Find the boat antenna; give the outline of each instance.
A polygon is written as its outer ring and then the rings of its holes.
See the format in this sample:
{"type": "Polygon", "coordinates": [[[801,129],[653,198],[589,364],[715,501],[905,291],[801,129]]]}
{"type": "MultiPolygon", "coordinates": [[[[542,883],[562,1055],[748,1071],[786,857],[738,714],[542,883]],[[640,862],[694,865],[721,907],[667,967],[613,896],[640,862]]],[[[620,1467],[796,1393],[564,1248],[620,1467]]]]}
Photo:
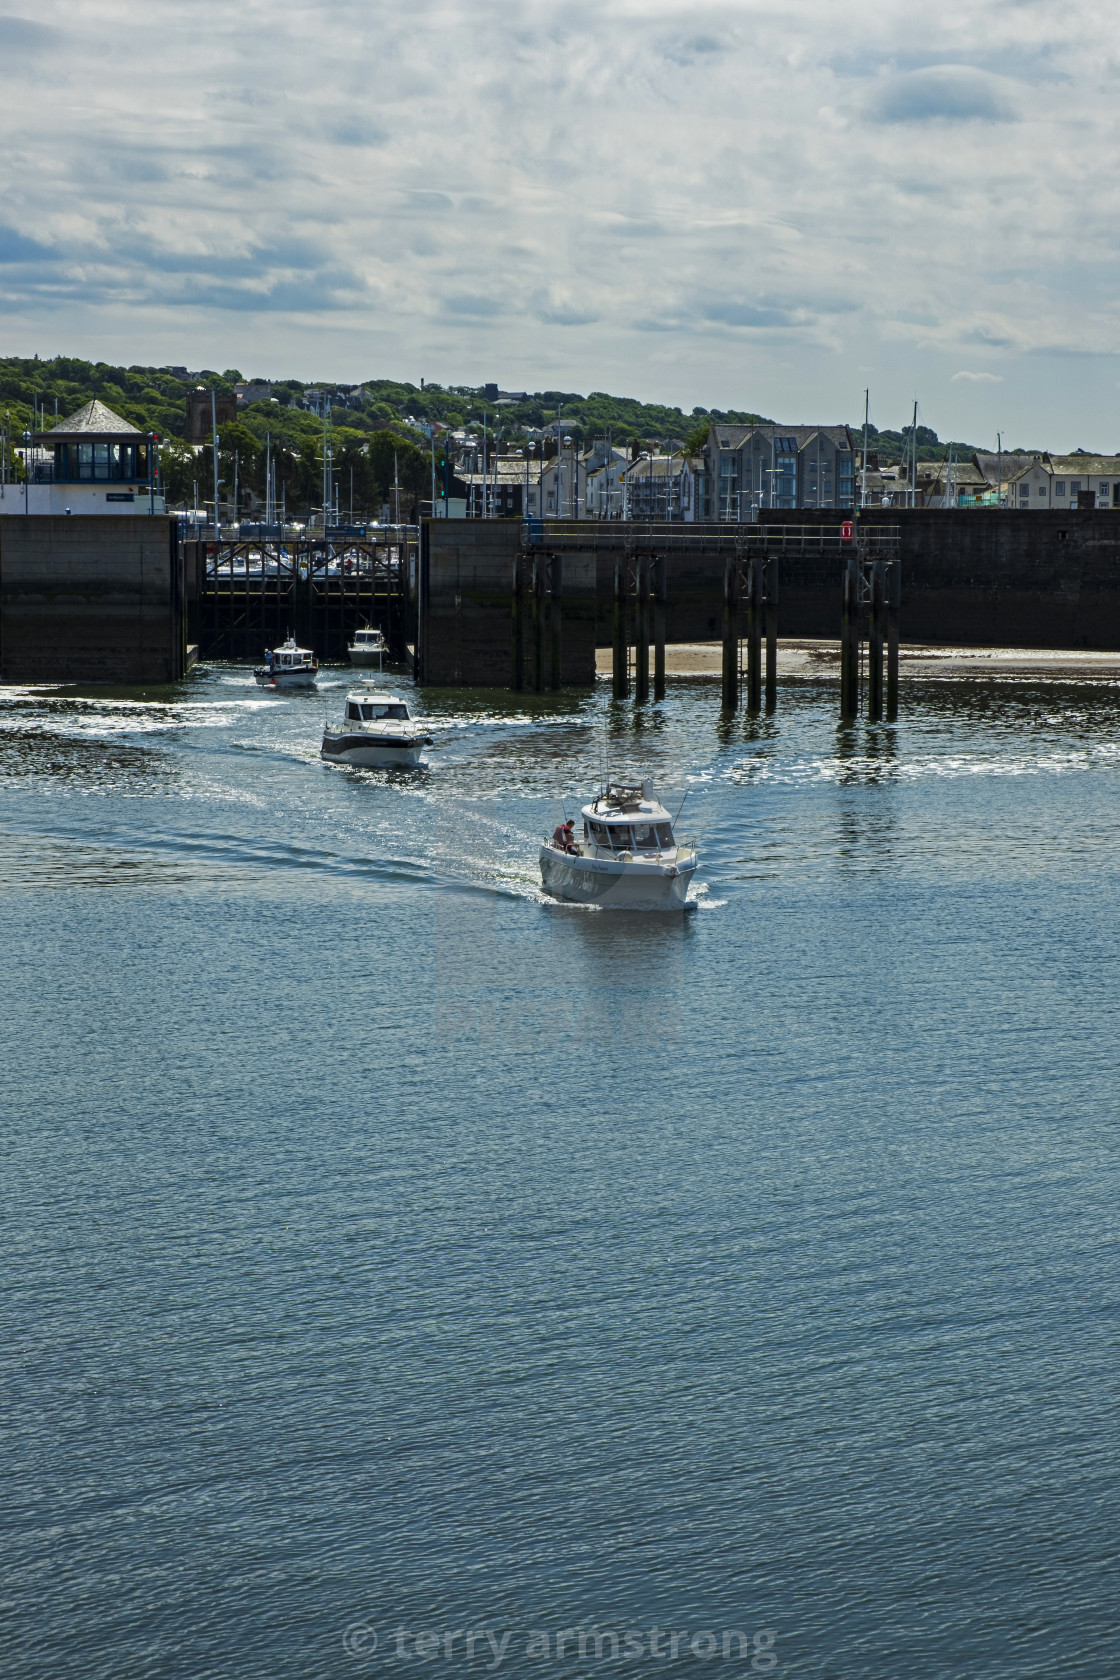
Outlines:
{"type": "Polygon", "coordinates": [[[687,787],[673,819],[674,828],[678,821],[685,802],[691,789],[687,787]]]}

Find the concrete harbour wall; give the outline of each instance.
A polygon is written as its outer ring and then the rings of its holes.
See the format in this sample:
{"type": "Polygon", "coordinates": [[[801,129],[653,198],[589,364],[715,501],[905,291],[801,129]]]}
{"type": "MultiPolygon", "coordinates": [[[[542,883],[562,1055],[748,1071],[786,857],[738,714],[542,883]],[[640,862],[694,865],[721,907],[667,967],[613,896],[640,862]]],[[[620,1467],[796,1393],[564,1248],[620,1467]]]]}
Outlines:
{"type": "Polygon", "coordinates": [[[91,682],[145,684],[174,681],[184,673],[186,658],[185,580],[173,522],[164,516],[0,516],[0,680],[7,682],[91,682]]]}
{"type": "MultiPolygon", "coordinates": [[[[897,526],[901,544],[901,635],[906,642],[1120,651],[1120,511],[1022,512],[1015,510],[868,509],[862,517],[863,527],[897,526]]],[[[512,569],[522,541],[519,521],[434,521],[428,528],[424,610],[425,679],[431,682],[506,686],[510,682],[512,569]]],[[[588,522],[588,551],[564,556],[564,683],[592,682],[592,647],[611,643],[615,563],[624,552],[626,525],[588,522]]],[[[712,641],[721,634],[724,570],[730,526],[690,526],[688,549],[667,545],[667,641],[712,641]]],[[[781,553],[779,635],[834,638],[839,635],[841,563],[835,553],[822,555],[809,549],[781,553]]],[[[837,510],[765,513],[764,522],[777,526],[839,525],[837,510]]],[[[549,525],[545,523],[542,550],[547,553],[549,525]]]]}
{"type": "MultiPolygon", "coordinates": [[[[423,680],[441,686],[510,686],[514,639],[513,598],[514,565],[521,551],[520,521],[468,519],[428,521],[423,528],[418,614],[423,680]]],[[[564,553],[563,560],[561,659],[562,682],[567,686],[591,685],[595,680],[596,612],[596,566],[594,553],[564,553]]],[[[523,605],[523,666],[529,666],[528,604],[523,605]]]]}

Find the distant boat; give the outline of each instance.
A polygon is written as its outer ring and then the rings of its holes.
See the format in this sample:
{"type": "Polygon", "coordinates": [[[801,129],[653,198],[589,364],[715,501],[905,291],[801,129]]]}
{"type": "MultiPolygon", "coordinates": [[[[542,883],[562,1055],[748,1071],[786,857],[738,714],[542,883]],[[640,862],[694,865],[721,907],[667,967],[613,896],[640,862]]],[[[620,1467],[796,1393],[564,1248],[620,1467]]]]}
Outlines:
{"type": "Polygon", "coordinates": [[[676,841],[671,816],[655,795],[649,780],[637,785],[612,783],[590,804],[582,808],[583,834],[578,839],[573,833],[565,846],[555,837],[541,845],[539,856],[544,891],[563,902],[600,905],[605,908],[681,910],[698,860],[693,846],[676,841]]]}
{"type": "Polygon", "coordinates": [[[299,647],[290,635],[288,640],[278,648],[266,650],[264,666],[254,668],[254,678],[259,686],[277,688],[308,687],[314,685],[319,667],[313,651],[299,647]]]}
{"type": "Polygon", "coordinates": [[[420,723],[411,718],[407,704],[398,695],[356,689],[347,695],[344,719],[337,727],[326,726],[322,741],[321,756],[324,760],[365,767],[417,766],[422,749],[433,744],[433,738],[420,723]]]}
{"type": "Polygon", "coordinates": [[[356,630],[348,650],[351,665],[357,667],[372,667],[376,665],[380,671],[384,655],[387,650],[384,636],[380,629],[367,627],[356,630]]]}

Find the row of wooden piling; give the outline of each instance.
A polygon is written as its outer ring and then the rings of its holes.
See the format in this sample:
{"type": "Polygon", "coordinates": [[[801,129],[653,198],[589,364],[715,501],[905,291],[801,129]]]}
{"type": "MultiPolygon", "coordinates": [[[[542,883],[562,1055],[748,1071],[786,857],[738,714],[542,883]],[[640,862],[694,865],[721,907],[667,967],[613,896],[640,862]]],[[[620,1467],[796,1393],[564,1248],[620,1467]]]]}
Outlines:
{"type": "Polygon", "coordinates": [[[860,715],[861,661],[865,606],[867,635],[867,716],[869,721],[896,720],[898,708],[899,620],[901,581],[899,562],[876,558],[868,559],[856,551],[845,557],[842,584],[841,643],[841,716],[849,719],[860,715]],[[884,701],[884,651],[886,655],[885,706],[884,701]]]}
{"type": "Polygon", "coordinates": [[[631,646],[634,651],[634,698],[638,703],[649,700],[649,675],[651,631],[654,657],[654,700],[663,699],[666,691],[665,656],[666,634],[667,569],[665,555],[625,555],[616,557],[614,579],[612,682],[614,699],[626,699],[630,693],[631,646]]]}
{"type": "MultiPolygon", "coordinates": [[[[840,695],[842,718],[858,717],[861,707],[863,641],[867,643],[866,715],[870,721],[895,720],[898,708],[900,562],[854,540],[842,555],[840,695]]],[[[740,550],[726,560],[723,593],[722,701],[724,709],[737,711],[743,699],[748,713],[776,711],[780,556],[759,546],[753,552],[740,550]]],[[[650,642],[653,646],[653,698],[664,699],[668,565],[664,554],[628,551],[615,557],[612,641],[613,698],[644,702],[650,698],[650,642]]],[[[562,678],[563,555],[538,549],[518,555],[512,568],[511,689],[560,690],[562,678]]],[[[851,524],[844,526],[841,542],[850,542],[851,524]]]]}
{"type": "Polygon", "coordinates": [[[726,564],[724,578],[722,697],[724,709],[738,710],[745,675],[746,708],[749,713],[761,712],[763,699],[763,642],[765,646],[765,709],[770,714],[777,708],[777,632],[779,584],[779,561],[777,556],[756,555],[745,561],[737,557],[726,564]],[[746,651],[746,670],[742,670],[744,642],[746,651]],[[742,621],[745,603],[745,627],[742,621]]]}
{"type": "Polygon", "coordinates": [[[514,560],[511,605],[511,689],[522,692],[528,685],[535,692],[560,689],[562,678],[562,632],[563,564],[561,555],[539,553],[531,556],[521,555],[514,560]],[[526,624],[528,618],[530,682],[525,682],[526,624]]]}

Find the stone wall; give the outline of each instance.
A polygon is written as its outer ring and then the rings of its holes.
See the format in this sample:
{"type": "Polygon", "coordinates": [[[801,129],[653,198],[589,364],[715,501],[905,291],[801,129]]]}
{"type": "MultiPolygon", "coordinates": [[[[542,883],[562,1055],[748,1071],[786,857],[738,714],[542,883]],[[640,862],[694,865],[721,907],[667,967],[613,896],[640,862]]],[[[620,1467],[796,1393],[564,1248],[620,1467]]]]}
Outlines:
{"type": "Polygon", "coordinates": [[[185,669],[186,628],[184,576],[176,545],[174,523],[166,517],[115,516],[0,517],[0,680],[7,682],[51,682],[162,683],[178,679],[185,669]]]}

